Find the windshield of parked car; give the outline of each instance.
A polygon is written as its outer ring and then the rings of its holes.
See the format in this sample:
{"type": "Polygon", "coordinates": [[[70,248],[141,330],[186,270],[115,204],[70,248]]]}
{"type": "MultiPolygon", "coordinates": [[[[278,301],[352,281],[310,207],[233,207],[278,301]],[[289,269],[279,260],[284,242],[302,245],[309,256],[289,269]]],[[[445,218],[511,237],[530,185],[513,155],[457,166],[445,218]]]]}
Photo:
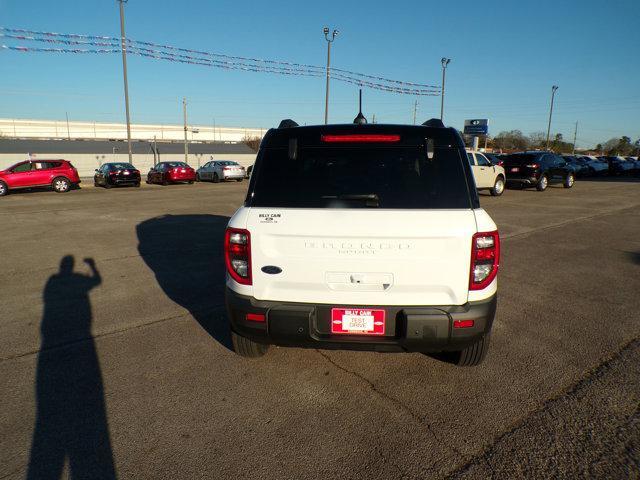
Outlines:
{"type": "Polygon", "coordinates": [[[235,166],[240,165],[236,162],[232,161],[220,161],[219,164],[223,166],[235,166]]]}
{"type": "Polygon", "coordinates": [[[168,162],[165,164],[169,167],[175,168],[176,167],[188,167],[188,165],[186,163],[182,162],[168,162]]]}
{"type": "Polygon", "coordinates": [[[128,163],[113,163],[115,164],[110,164],[111,168],[114,169],[119,170],[128,169],[132,169],[136,168],[132,165],[128,163]]]}
{"type": "Polygon", "coordinates": [[[436,148],[433,159],[429,159],[423,147],[360,147],[316,147],[300,148],[295,159],[291,159],[286,148],[264,149],[259,167],[254,170],[255,182],[250,202],[252,206],[265,207],[315,208],[345,208],[438,209],[471,208],[471,202],[459,151],[452,148],[436,148]]]}

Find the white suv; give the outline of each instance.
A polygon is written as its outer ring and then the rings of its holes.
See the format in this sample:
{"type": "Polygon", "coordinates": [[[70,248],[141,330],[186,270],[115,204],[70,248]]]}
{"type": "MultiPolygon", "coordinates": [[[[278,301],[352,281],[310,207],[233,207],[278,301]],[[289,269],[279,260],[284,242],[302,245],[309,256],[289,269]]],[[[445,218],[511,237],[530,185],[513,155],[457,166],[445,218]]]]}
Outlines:
{"type": "Polygon", "coordinates": [[[485,155],[480,152],[471,150],[467,150],[467,156],[473,172],[476,184],[477,190],[489,190],[492,196],[500,196],[504,192],[506,175],[503,167],[493,164],[485,155]]]}
{"type": "Polygon", "coordinates": [[[271,344],[300,347],[392,351],[445,352],[443,356],[463,367],[480,364],[486,354],[497,302],[497,277],[500,249],[498,230],[489,215],[480,207],[473,176],[461,138],[455,129],[443,127],[439,120],[431,120],[422,126],[372,125],[336,125],[300,127],[289,119],[265,135],[256,160],[245,203],[230,219],[225,235],[226,301],[235,352],[244,356],[261,356],[271,344]]]}

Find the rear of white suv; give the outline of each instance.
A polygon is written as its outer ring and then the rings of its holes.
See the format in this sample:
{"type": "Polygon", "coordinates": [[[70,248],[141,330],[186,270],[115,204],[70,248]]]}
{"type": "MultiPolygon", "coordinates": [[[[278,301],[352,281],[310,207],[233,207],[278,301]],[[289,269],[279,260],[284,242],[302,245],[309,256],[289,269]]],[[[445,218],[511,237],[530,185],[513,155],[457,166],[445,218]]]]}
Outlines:
{"type": "Polygon", "coordinates": [[[265,354],[268,345],[396,351],[448,352],[459,365],[477,365],[486,355],[490,330],[496,310],[499,239],[495,224],[479,205],[473,177],[463,145],[456,130],[435,126],[345,125],[298,127],[284,122],[281,128],[270,130],[264,138],[253,171],[245,204],[230,220],[225,239],[227,273],[226,300],[235,350],[246,357],[265,354]]]}

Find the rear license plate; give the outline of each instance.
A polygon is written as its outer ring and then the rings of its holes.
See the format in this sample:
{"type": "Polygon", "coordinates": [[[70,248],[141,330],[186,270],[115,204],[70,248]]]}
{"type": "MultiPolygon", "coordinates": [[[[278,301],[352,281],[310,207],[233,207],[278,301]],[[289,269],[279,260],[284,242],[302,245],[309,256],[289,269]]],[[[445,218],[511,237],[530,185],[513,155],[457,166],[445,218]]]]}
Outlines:
{"type": "Polygon", "coordinates": [[[519,167],[514,167],[509,170],[512,172],[517,172],[519,171],[519,167]]]}
{"type": "Polygon", "coordinates": [[[128,175],[131,173],[128,171],[124,171],[123,173],[124,175],[128,175]]]}
{"type": "Polygon", "coordinates": [[[182,169],[181,171],[182,173],[186,173],[186,169],[182,169]]]}
{"type": "Polygon", "coordinates": [[[384,335],[385,331],[385,311],[378,309],[354,308],[350,309],[338,308],[331,309],[331,332],[334,334],[349,334],[372,335],[384,335]]]}

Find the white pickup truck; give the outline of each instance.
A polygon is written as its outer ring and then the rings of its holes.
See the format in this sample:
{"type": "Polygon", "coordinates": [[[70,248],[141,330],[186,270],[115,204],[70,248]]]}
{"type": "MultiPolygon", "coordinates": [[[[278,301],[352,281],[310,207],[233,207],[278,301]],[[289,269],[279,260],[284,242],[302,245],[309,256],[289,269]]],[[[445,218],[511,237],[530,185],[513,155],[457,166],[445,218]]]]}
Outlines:
{"type": "Polygon", "coordinates": [[[299,347],[388,351],[445,352],[443,356],[461,366],[478,365],[486,355],[497,302],[497,276],[501,243],[496,225],[480,206],[471,167],[457,130],[443,127],[439,120],[431,120],[422,126],[380,125],[336,125],[300,127],[289,119],[265,135],[258,154],[244,205],[231,217],[225,234],[226,302],[234,348],[239,355],[255,357],[265,354],[269,344],[299,347]]]}

